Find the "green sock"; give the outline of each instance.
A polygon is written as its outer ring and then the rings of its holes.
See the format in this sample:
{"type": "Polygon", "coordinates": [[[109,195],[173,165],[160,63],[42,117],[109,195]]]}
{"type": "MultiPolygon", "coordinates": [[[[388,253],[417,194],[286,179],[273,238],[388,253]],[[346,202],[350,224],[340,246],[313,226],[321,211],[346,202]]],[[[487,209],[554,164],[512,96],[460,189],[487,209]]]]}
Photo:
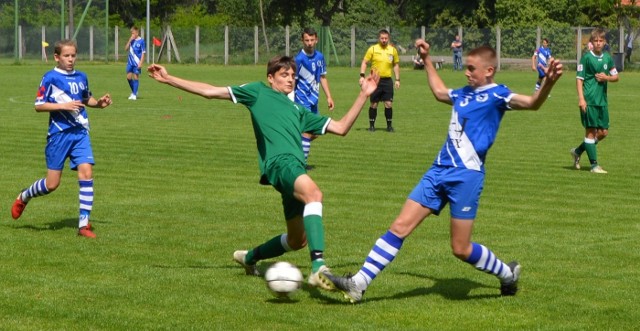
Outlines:
{"type": "Polygon", "coordinates": [[[282,235],[278,235],[266,242],[249,251],[245,258],[245,263],[250,264],[255,264],[257,261],[271,258],[280,256],[284,254],[287,250],[283,247],[282,242],[282,235]]]}
{"type": "Polygon", "coordinates": [[[589,159],[592,166],[598,165],[597,164],[597,151],[595,143],[584,143],[584,148],[587,153],[589,159]]]}
{"type": "Polygon", "coordinates": [[[308,246],[311,253],[312,267],[312,272],[316,272],[321,266],[325,264],[323,257],[323,252],[325,248],[324,241],[324,230],[322,220],[322,216],[318,215],[308,215],[304,217],[304,226],[307,238],[308,246]]]}

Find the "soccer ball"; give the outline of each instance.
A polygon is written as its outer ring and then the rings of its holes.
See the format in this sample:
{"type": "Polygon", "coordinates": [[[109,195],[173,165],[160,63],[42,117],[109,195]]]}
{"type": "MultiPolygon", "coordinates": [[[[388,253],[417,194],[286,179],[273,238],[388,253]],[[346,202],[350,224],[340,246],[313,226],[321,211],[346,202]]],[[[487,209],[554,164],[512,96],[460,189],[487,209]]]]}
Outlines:
{"type": "Polygon", "coordinates": [[[265,280],[269,289],[277,297],[287,297],[292,293],[301,288],[303,279],[303,276],[300,270],[294,265],[288,262],[276,262],[268,268],[265,274],[265,280]]]}

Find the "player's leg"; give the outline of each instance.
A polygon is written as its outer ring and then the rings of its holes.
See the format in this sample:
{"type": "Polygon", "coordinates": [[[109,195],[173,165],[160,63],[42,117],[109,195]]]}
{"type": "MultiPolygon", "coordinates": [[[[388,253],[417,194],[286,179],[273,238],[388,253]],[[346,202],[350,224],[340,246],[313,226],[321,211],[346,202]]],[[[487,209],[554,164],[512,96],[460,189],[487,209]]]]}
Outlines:
{"type": "Polygon", "coordinates": [[[479,198],[483,189],[484,173],[455,168],[450,171],[449,181],[445,186],[450,202],[451,217],[450,232],[452,253],[459,259],[473,266],[479,270],[495,275],[500,279],[502,295],[514,295],[517,290],[517,282],[519,274],[519,266],[516,261],[508,265],[498,259],[492,251],[480,244],[471,242],[473,227],[479,204],[479,198]],[[513,264],[514,271],[510,265],[513,264]]]}
{"type": "MultiPolygon", "coordinates": [[[[308,160],[310,152],[311,147],[311,143],[317,136],[314,135],[309,133],[303,133],[302,136],[302,146],[305,159],[306,169],[311,171],[312,167],[308,165],[308,160]]],[[[318,109],[317,105],[311,105],[310,110],[312,112],[315,114],[318,114],[318,109]]]]}
{"type": "Polygon", "coordinates": [[[94,164],[94,158],[89,136],[86,132],[77,133],[77,141],[70,154],[70,165],[71,169],[77,171],[79,190],[78,196],[79,200],[78,234],[85,237],[96,238],[93,232],[89,221],[94,199],[94,189],[92,169],[94,164]]]}
{"type": "Polygon", "coordinates": [[[133,95],[137,97],[139,86],[139,76],[141,72],[140,68],[138,68],[136,67],[132,76],[132,91],[133,95]]]}
{"type": "Polygon", "coordinates": [[[323,275],[332,283],[334,287],[343,292],[346,299],[353,303],[360,301],[366,290],[371,283],[395,258],[399,252],[403,244],[404,240],[424,219],[430,215],[432,211],[428,208],[411,199],[407,199],[399,215],[391,225],[390,229],[377,239],[367,256],[360,270],[354,275],[348,275],[345,277],[339,277],[331,275],[323,275]]]}
{"type": "Polygon", "coordinates": [[[135,97],[134,90],[134,75],[135,71],[134,67],[128,64],[127,65],[126,69],[127,75],[127,81],[129,85],[131,92],[131,93],[128,99],[130,100],[134,100],[134,95],[135,97]]]}
{"type": "Polygon", "coordinates": [[[507,264],[502,261],[488,248],[479,243],[471,242],[471,236],[473,224],[473,220],[459,219],[451,218],[451,245],[453,254],[459,259],[473,266],[479,270],[494,275],[500,279],[502,295],[515,295],[518,289],[517,284],[520,271],[520,266],[517,262],[513,261],[507,264]]]}
{"type": "Polygon", "coordinates": [[[32,198],[46,195],[51,193],[56,190],[60,183],[63,167],[73,143],[67,134],[58,133],[47,138],[47,144],[45,148],[45,157],[48,171],[46,177],[37,180],[19,194],[12,207],[12,217],[17,220],[22,214],[27,204],[32,198]]]}
{"type": "Polygon", "coordinates": [[[334,285],[338,289],[342,291],[347,299],[353,303],[361,300],[365,291],[371,283],[395,258],[399,252],[405,239],[419,226],[424,219],[433,213],[437,215],[446,203],[438,194],[437,185],[440,169],[432,168],[427,172],[409,195],[400,213],[391,225],[388,231],[379,237],[368,254],[361,268],[355,275],[343,277],[331,276],[327,277],[334,285]]]}
{"type": "Polygon", "coordinates": [[[385,117],[387,125],[387,132],[393,132],[395,131],[392,125],[393,115],[393,109],[392,105],[393,105],[392,101],[393,95],[392,95],[390,100],[384,102],[385,108],[385,117]]]}
{"type": "Polygon", "coordinates": [[[381,85],[378,85],[376,89],[372,94],[370,97],[370,105],[368,114],[369,116],[369,131],[374,132],[375,130],[375,124],[377,116],[377,109],[379,101],[381,101],[382,90],[381,85]]]}
{"type": "Polygon", "coordinates": [[[53,170],[49,169],[45,178],[41,178],[37,180],[24,190],[20,192],[12,206],[12,218],[17,219],[21,216],[29,201],[33,198],[43,196],[55,191],[59,185],[62,173],[62,170],[53,170]]]}

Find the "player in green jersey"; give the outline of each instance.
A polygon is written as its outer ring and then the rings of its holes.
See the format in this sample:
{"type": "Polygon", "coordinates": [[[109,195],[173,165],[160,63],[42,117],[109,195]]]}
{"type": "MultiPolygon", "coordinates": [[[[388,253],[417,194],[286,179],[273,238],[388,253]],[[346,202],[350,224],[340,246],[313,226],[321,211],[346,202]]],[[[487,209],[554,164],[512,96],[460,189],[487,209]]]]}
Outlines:
{"type": "Polygon", "coordinates": [[[373,73],[363,81],[360,92],[352,106],[339,121],[307,111],[304,107],[290,100],[287,95],[294,90],[296,64],[292,57],[284,56],[276,56],[267,64],[267,78],[269,86],[260,81],[237,86],[219,87],[205,83],[187,80],[170,75],[163,66],[153,64],[148,68],[149,76],[160,82],[209,99],[222,99],[245,105],[250,112],[258,150],[261,175],[261,184],[272,185],[281,195],[288,232],[276,236],[251,250],[239,250],[234,252],[234,260],[245,268],[246,275],[260,275],[255,263],[261,260],[277,257],[289,251],[298,250],[308,245],[311,256],[312,271],[308,280],[309,285],[331,289],[318,274],[323,273],[331,273],[322,256],[325,248],[322,218],[322,202],[323,194],[317,185],[306,172],[300,137],[303,131],[318,135],[329,133],[344,136],[349,132],[367,99],[376,89],[379,78],[378,73],[373,73]]]}
{"type": "Polygon", "coordinates": [[[608,173],[598,164],[596,144],[608,136],[609,120],[607,93],[607,82],[617,82],[619,78],[614,61],[609,53],[603,51],[606,42],[604,30],[599,28],[592,31],[590,41],[593,45],[593,49],[584,54],[577,69],[577,89],[582,126],[586,129],[583,142],[577,147],[570,150],[575,169],[580,169],[580,156],[585,150],[589,159],[592,173],[608,173]]]}

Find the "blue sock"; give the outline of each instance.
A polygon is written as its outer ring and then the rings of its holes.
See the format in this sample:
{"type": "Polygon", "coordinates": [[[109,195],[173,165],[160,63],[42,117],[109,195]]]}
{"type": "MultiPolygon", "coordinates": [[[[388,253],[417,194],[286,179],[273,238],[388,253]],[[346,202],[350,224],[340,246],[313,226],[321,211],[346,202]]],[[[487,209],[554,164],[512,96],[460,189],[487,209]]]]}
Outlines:
{"type": "Polygon", "coordinates": [[[129,79],[127,80],[131,90],[133,92],[134,89],[133,84],[133,80],[131,79],[129,79]]]}
{"type": "Polygon", "coordinates": [[[137,95],[138,91],[139,84],[139,80],[135,79],[132,82],[132,90],[134,95],[137,95]]]}

